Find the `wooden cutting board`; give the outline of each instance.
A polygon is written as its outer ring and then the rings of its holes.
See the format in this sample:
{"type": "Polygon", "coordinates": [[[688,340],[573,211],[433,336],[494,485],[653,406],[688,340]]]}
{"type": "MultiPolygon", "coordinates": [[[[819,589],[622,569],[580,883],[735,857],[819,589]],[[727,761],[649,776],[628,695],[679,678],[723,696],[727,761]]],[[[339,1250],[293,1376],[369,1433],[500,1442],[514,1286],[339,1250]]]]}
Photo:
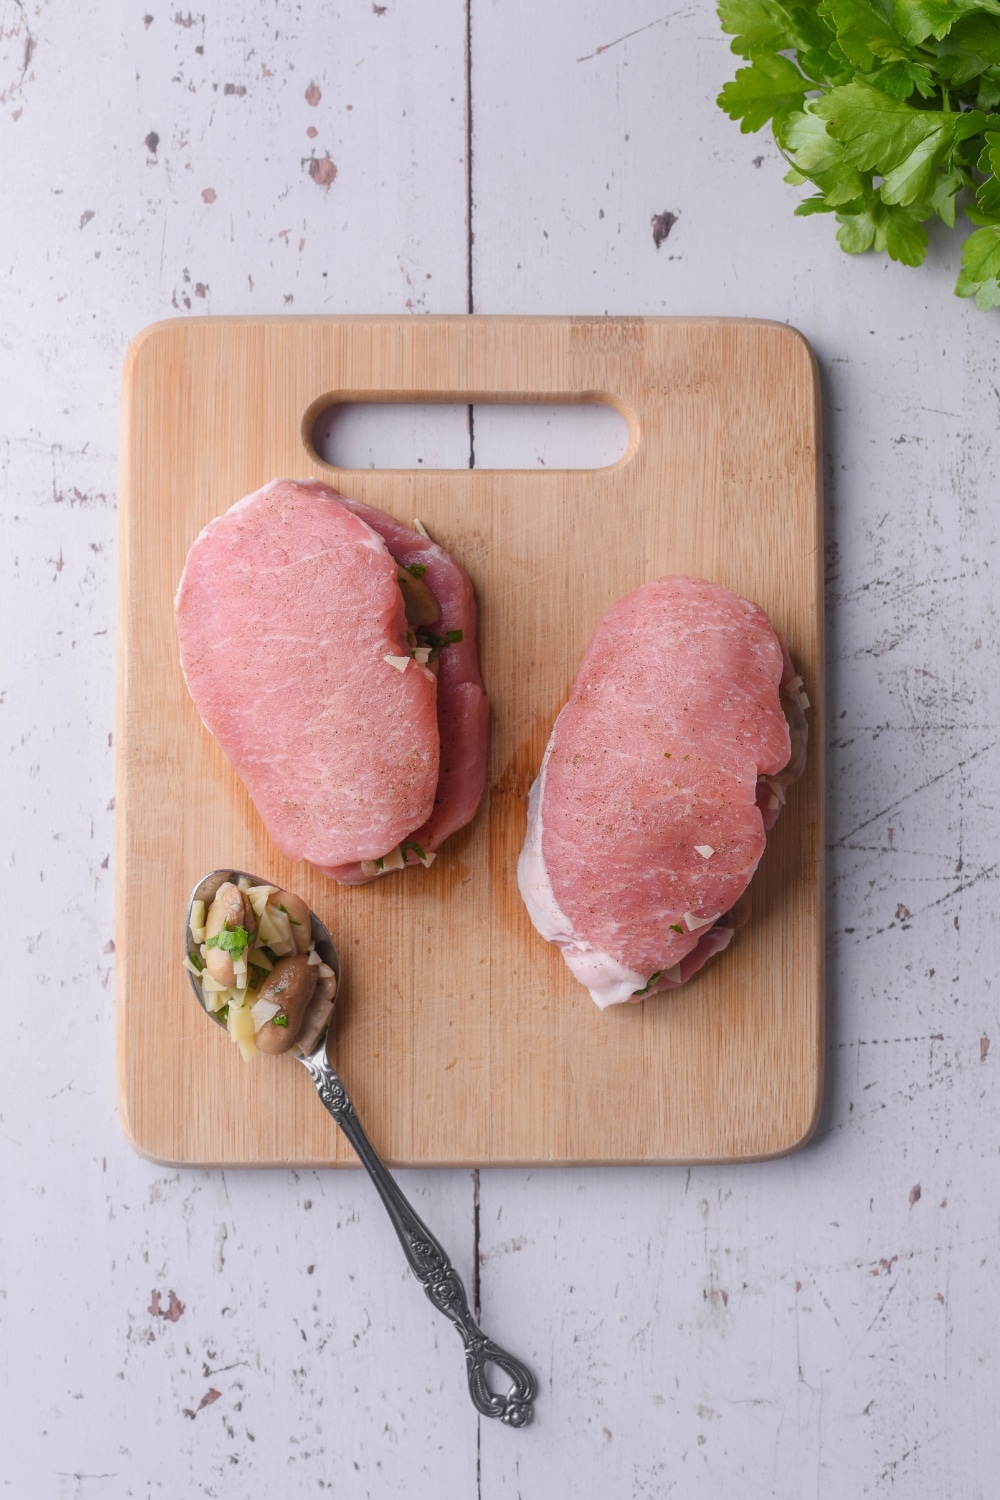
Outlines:
{"type": "Polygon", "coordinates": [[[250,1065],[198,1008],[179,963],[180,927],[192,883],[212,867],[239,866],[300,892],[334,932],[346,975],[336,1019],[334,1055],[371,1137],[389,1162],[412,1165],[685,1162],[762,1158],[791,1151],[808,1140],[820,1105],[823,1036],[823,684],[818,387],[813,357],[801,336],[785,325],[732,319],[407,318],[182,319],[148,328],[128,352],[123,399],[117,889],[118,1075],[123,1128],[138,1151],[169,1164],[350,1165],[355,1159],[295,1061],[261,1056],[250,1065]],[[488,787],[475,822],[446,843],[433,867],[348,890],[277,854],[237,777],[200,721],[180,674],[171,603],[188,547],[204,524],[274,476],[316,477],[409,523],[415,515],[470,573],[481,605],[480,653],[493,713],[488,787]],[[678,995],[600,1011],[529,922],[514,882],[530,784],[584,648],[608,606],[639,584],[673,571],[712,578],[760,603],[789,640],[812,701],[809,770],[791,794],[754,882],[752,923],[678,995]],[[335,400],[452,402],[606,400],[626,417],[631,441],[619,463],[594,471],[334,471],[309,446],[314,414],[335,400]]]}

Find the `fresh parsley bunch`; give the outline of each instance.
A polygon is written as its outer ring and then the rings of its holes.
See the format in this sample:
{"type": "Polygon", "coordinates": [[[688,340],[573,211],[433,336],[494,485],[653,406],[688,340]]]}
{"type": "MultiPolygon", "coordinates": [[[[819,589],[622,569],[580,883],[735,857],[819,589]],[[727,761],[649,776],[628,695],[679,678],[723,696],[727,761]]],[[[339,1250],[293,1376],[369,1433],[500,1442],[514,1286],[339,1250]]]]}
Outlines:
{"type": "Polygon", "coordinates": [[[984,309],[1000,305],[1000,113],[992,113],[1000,104],[1000,0],[719,0],[722,30],[734,35],[731,50],[748,61],[724,87],[717,102],[747,132],[757,131],[770,119],[777,143],[792,167],[785,180],[794,185],[810,183],[817,190],[798,204],[796,214],[836,213],[840,246],[849,253],[884,249],[893,259],[915,267],[923,261],[928,243],[924,224],[936,216],[953,228],[958,206],[977,227],[965,240],[956,292],[984,309]]]}

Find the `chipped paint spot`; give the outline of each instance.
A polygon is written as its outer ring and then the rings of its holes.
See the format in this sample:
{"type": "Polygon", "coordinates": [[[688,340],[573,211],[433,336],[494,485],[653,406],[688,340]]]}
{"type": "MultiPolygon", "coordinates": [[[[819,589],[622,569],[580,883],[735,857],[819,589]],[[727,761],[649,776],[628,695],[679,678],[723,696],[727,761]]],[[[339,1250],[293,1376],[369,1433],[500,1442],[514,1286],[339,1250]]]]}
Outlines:
{"type": "MultiPolygon", "coordinates": [[[[28,70],[38,42],[28,25],[27,10],[22,0],[13,0],[13,5],[4,7],[0,15],[0,44],[4,45],[0,61],[0,104],[5,104],[17,95],[28,76],[28,70]],[[3,81],[10,69],[9,81],[3,81]]],[[[22,111],[18,109],[13,116],[16,122],[22,111]]]]}
{"type": "Polygon", "coordinates": [[[94,219],[96,211],[87,209],[81,216],[79,226],[81,230],[91,221],[94,219]]]}
{"type": "Polygon", "coordinates": [[[308,165],[309,175],[316,184],[326,188],[330,186],[336,178],[338,169],[326,152],[322,158],[308,158],[308,165]]]}
{"type": "Polygon", "coordinates": [[[166,1320],[176,1324],[185,1311],[185,1305],[177,1297],[174,1291],[170,1289],[168,1309],[162,1314],[166,1320]]]}
{"type": "Polygon", "coordinates": [[[175,1292],[171,1289],[168,1295],[168,1307],[164,1309],[161,1302],[161,1295],[158,1289],[153,1289],[151,1296],[151,1301],[147,1310],[151,1316],[160,1317],[172,1323],[178,1322],[186,1309],[185,1304],[178,1299],[175,1292]]]}
{"type": "Polygon", "coordinates": [[[217,197],[216,190],[210,186],[202,190],[201,196],[204,203],[209,204],[215,203],[217,197]]]}
{"type": "Polygon", "coordinates": [[[244,85],[231,83],[226,83],[224,87],[224,95],[231,96],[241,97],[246,95],[247,90],[244,85]]]}
{"type": "Polygon", "coordinates": [[[160,138],[157,132],[151,130],[145,138],[144,143],[149,153],[154,156],[157,154],[160,138]]]}
{"type": "Polygon", "coordinates": [[[199,1412],[208,1406],[212,1405],[221,1398],[221,1392],[214,1388],[209,1388],[195,1409],[187,1408],[183,1408],[183,1415],[189,1419],[194,1420],[199,1412]]]}
{"type": "Polygon", "coordinates": [[[912,1208],[920,1199],[922,1194],[919,1182],[911,1188],[909,1195],[909,1203],[912,1208]]]}
{"type": "Polygon", "coordinates": [[[304,96],[308,105],[315,108],[319,104],[322,98],[322,93],[316,82],[311,82],[305,92],[304,96]]]}
{"type": "Polygon", "coordinates": [[[651,221],[654,246],[658,250],[662,244],[669,236],[678,218],[677,214],[665,210],[661,213],[653,216],[651,221]]]}
{"type": "Polygon", "coordinates": [[[306,134],[309,139],[315,139],[318,135],[318,131],[316,127],[311,124],[307,129],[306,134]]]}

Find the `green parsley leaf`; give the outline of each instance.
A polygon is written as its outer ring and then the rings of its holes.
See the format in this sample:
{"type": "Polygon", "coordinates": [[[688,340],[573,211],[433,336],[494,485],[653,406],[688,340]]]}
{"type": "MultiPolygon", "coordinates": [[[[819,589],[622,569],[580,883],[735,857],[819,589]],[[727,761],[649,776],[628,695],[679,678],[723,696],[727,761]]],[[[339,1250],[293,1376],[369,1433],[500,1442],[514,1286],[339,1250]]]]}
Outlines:
{"type": "Polygon", "coordinates": [[[721,0],[718,9],[722,30],[736,36],[731,46],[733,51],[745,57],[752,56],[763,50],[781,52],[795,47],[800,39],[788,7],[772,0],[721,0]]]}
{"type": "Polygon", "coordinates": [[[206,941],[206,948],[218,948],[223,951],[230,953],[234,960],[239,959],[248,946],[249,935],[245,928],[238,927],[234,929],[224,928],[215,936],[206,941]]]}
{"type": "Polygon", "coordinates": [[[444,639],[446,644],[454,644],[463,642],[463,631],[460,629],[454,629],[446,632],[444,639]]]}
{"type": "Polygon", "coordinates": [[[661,976],[664,971],[655,971],[650,977],[646,984],[640,989],[633,992],[633,996],[640,996],[648,992],[650,988],[661,976]]]}
{"type": "Polygon", "coordinates": [[[272,1018],[272,1024],[277,1027],[287,1028],[288,1024],[288,1017],[284,1014],[278,1014],[272,1018]]]}
{"type": "Polygon", "coordinates": [[[422,861],[426,860],[426,854],[419,844],[412,840],[405,841],[399,846],[405,860],[406,851],[411,848],[415,853],[418,859],[422,861]]]}
{"type": "Polygon", "coordinates": [[[976,230],[963,244],[962,267],[956,288],[957,294],[962,297],[975,296],[977,304],[983,311],[1000,305],[1000,225],[991,225],[976,230]]]}
{"type": "Polygon", "coordinates": [[[831,92],[813,106],[817,116],[828,122],[830,134],[845,145],[845,161],[858,169],[880,173],[884,179],[880,195],[884,202],[905,205],[931,194],[935,172],[955,140],[956,114],[918,109],[901,100],[893,100],[866,82],[856,81],[831,92]]]}
{"type": "Polygon", "coordinates": [[[985,135],[985,144],[977,164],[980,171],[989,174],[986,181],[978,187],[976,197],[978,206],[982,214],[994,219],[1000,219],[1000,133],[988,131],[985,135]]]}
{"type": "Polygon", "coordinates": [[[285,908],[283,904],[279,904],[279,908],[288,918],[291,925],[301,926],[303,924],[296,919],[291,918],[287,908],[285,908]]]}
{"type": "Polygon", "coordinates": [[[779,53],[761,52],[754,56],[751,65],[738,70],[734,79],[724,85],[716,102],[734,120],[740,120],[742,133],[755,132],[781,111],[801,105],[810,86],[808,81],[793,63],[779,53]]]}
{"type": "Polygon", "coordinates": [[[188,952],[188,958],[197,970],[201,973],[205,968],[205,964],[199,952],[195,949],[188,952]]]}
{"type": "Polygon", "coordinates": [[[931,35],[939,41],[947,35],[961,18],[977,11],[986,11],[996,15],[1000,13],[996,0],[895,0],[894,18],[907,41],[914,44],[925,42],[931,35]]]}
{"type": "Polygon", "coordinates": [[[836,36],[839,47],[851,63],[861,71],[870,72],[878,60],[891,63],[909,60],[910,50],[904,38],[883,14],[864,0],[826,0],[826,9],[836,27],[836,36]]]}
{"type": "Polygon", "coordinates": [[[411,565],[407,565],[407,571],[415,578],[420,578],[427,572],[427,566],[422,564],[415,564],[411,565]]]}
{"type": "Polygon", "coordinates": [[[669,930],[683,935],[683,928],[678,924],[670,924],[669,930]]]}

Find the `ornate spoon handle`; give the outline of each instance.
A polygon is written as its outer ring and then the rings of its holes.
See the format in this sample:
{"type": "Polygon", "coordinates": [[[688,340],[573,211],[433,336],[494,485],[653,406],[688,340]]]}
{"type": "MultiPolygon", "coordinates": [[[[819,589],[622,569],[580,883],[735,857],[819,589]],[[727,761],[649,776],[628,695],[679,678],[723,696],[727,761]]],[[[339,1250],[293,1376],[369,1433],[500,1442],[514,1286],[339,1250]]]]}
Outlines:
{"type": "Polygon", "coordinates": [[[465,1348],[469,1388],[472,1401],[480,1412],[513,1427],[522,1427],[531,1419],[535,1382],[528,1368],[484,1335],[471,1314],[462,1282],[439,1242],[418,1216],[378,1156],[362,1126],[343,1083],[327,1060],[325,1036],[311,1054],[298,1058],[311,1074],[321,1101],[347,1137],[370,1176],[389,1215],[410,1266],[430,1301],[456,1326],[465,1348]],[[486,1379],[486,1365],[491,1362],[509,1376],[513,1384],[505,1396],[492,1391],[486,1379]]]}

